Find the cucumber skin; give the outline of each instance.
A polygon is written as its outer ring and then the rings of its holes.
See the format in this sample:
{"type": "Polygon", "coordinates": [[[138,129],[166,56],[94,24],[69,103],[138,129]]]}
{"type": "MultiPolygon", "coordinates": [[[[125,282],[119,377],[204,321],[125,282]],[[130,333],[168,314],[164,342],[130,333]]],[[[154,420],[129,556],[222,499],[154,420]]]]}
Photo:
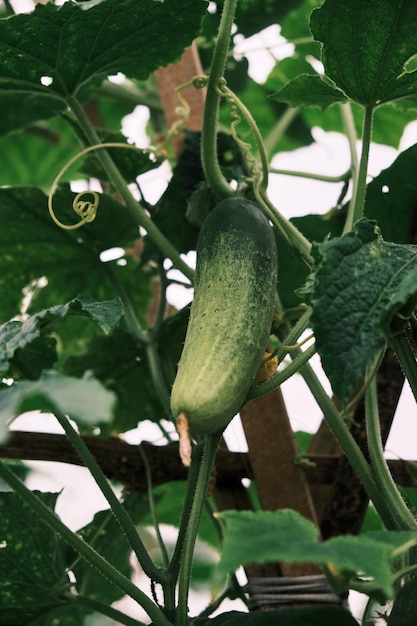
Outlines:
{"type": "Polygon", "coordinates": [[[268,340],[276,304],[276,293],[278,266],[276,243],[272,227],[257,205],[245,199],[237,197],[221,201],[205,220],[198,238],[195,289],[185,341],[171,395],[171,410],[176,419],[181,412],[186,414],[191,432],[200,435],[209,434],[225,427],[241,408],[261,363],[268,340]]]}

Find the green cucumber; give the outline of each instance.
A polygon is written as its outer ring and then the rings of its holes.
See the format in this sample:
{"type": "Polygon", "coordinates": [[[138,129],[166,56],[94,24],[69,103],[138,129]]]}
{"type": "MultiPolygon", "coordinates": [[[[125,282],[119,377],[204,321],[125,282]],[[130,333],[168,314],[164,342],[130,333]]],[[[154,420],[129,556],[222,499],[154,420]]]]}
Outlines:
{"type": "Polygon", "coordinates": [[[171,395],[171,409],[175,418],[186,416],[190,431],[198,435],[210,434],[225,427],[242,406],[261,363],[268,340],[275,309],[278,261],[274,232],[268,220],[256,204],[243,198],[235,197],[222,200],[205,220],[198,238],[194,297],[184,345],[171,395]]]}

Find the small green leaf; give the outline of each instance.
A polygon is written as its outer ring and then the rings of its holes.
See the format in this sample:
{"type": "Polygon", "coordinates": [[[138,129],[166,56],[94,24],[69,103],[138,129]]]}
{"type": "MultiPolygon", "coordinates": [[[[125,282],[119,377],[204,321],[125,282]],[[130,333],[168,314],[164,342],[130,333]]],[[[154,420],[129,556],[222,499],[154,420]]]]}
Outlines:
{"type": "MultiPolygon", "coordinates": [[[[65,584],[67,579],[63,557],[64,549],[58,537],[20,497],[11,492],[0,492],[0,515],[1,519],[0,540],[0,626],[13,626],[26,624],[38,616],[42,615],[55,606],[60,604],[54,595],[55,588],[58,583],[65,584]]],[[[55,507],[57,494],[49,493],[41,493],[37,495],[51,508],[55,507]]]]}
{"type": "Polygon", "coordinates": [[[287,509],[274,512],[264,511],[229,511],[217,514],[225,522],[223,551],[219,567],[220,572],[230,572],[245,564],[279,561],[287,563],[313,563],[323,566],[331,565],[338,573],[339,592],[347,587],[351,576],[360,575],[371,578],[380,592],[390,599],[393,595],[391,572],[393,565],[393,550],[409,546],[410,540],[415,541],[415,533],[379,531],[358,536],[339,536],[320,543],[316,526],[311,522],[292,510],[287,509]],[[247,539],[255,535],[258,541],[252,542],[247,539]]]}
{"type": "Polygon", "coordinates": [[[323,110],[335,103],[347,101],[346,95],[339,89],[332,86],[321,77],[314,75],[301,74],[291,81],[278,92],[270,97],[281,102],[285,102],[293,107],[302,106],[316,106],[323,110]]]}
{"type": "Polygon", "coordinates": [[[55,372],[44,372],[39,381],[24,381],[16,383],[0,392],[0,434],[4,436],[7,431],[7,425],[15,418],[25,412],[37,410],[51,412],[57,410],[85,424],[92,425],[109,421],[112,417],[115,401],[114,394],[104,388],[96,379],[86,375],[82,380],[59,375],[55,372]]]}
{"type": "Polygon", "coordinates": [[[321,244],[314,244],[314,255],[318,265],[313,275],[314,285],[311,301],[313,312],[311,320],[322,364],[336,394],[344,404],[359,380],[385,347],[390,330],[390,325],[395,315],[408,312],[404,309],[417,300],[417,247],[384,242],[376,225],[365,220],[357,224],[354,232],[321,244]]]}
{"type": "Polygon", "coordinates": [[[313,11],[310,22],[310,28],[315,39],[323,43],[322,59],[328,78],[351,99],[367,107],[374,107],[383,103],[415,96],[417,85],[417,71],[412,69],[408,65],[417,52],[417,42],[415,35],[417,28],[417,6],[414,0],[405,0],[393,3],[389,0],[326,0],[321,7],[313,11]]]}

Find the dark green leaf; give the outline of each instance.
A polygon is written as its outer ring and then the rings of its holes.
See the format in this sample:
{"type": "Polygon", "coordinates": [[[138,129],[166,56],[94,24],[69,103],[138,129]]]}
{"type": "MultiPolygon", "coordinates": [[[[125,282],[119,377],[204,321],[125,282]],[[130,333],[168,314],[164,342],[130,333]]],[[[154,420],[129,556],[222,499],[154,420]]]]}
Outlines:
{"type": "Polygon", "coordinates": [[[323,367],[332,385],[333,391],[345,403],[358,382],[386,344],[391,322],[394,316],[417,298],[417,251],[416,247],[385,242],[373,223],[362,221],[357,224],[355,231],[339,238],[314,246],[314,254],[317,261],[317,268],[314,274],[314,288],[311,300],[313,312],[311,321],[323,367]]]}
{"type": "Polygon", "coordinates": [[[286,103],[293,107],[302,106],[316,106],[323,110],[333,104],[340,102],[346,102],[346,97],[342,91],[332,86],[319,76],[303,74],[295,78],[278,92],[272,96],[276,100],[286,103]]]}
{"type": "Polygon", "coordinates": [[[113,393],[103,388],[101,384],[91,376],[85,376],[82,380],[59,375],[55,372],[44,372],[39,381],[26,381],[18,382],[0,392],[0,431],[3,436],[7,433],[7,425],[15,418],[24,412],[36,410],[50,412],[59,411],[70,416],[84,424],[93,425],[111,420],[115,402],[115,397],[113,393]]]}
{"type": "Polygon", "coordinates": [[[326,0],[322,7],[312,13],[310,27],[316,40],[323,42],[322,58],[327,76],[351,99],[367,107],[374,107],[384,103],[415,95],[417,87],[417,70],[409,71],[408,64],[417,53],[417,42],[415,36],[417,25],[417,6],[414,0],[404,0],[396,4],[388,0],[326,0]]]}
{"type": "Polygon", "coordinates": [[[365,214],[368,219],[376,220],[385,240],[400,243],[408,242],[411,232],[411,227],[415,213],[417,194],[417,179],[415,175],[417,164],[417,144],[400,153],[390,167],[384,170],[368,184],[366,197],[365,214]]]}
{"type": "Polygon", "coordinates": [[[91,298],[80,295],[69,303],[53,307],[26,318],[24,322],[14,321],[8,322],[0,326],[0,375],[7,376],[12,376],[8,369],[14,366],[29,378],[38,378],[43,369],[49,369],[56,360],[55,339],[49,336],[47,326],[55,320],[63,319],[69,316],[78,316],[87,317],[94,321],[104,332],[108,332],[118,324],[123,314],[122,302],[118,298],[107,302],[96,302],[91,298]]]}
{"type": "MultiPolygon", "coordinates": [[[[105,194],[101,194],[97,217],[93,222],[76,231],[64,231],[54,224],[48,212],[46,196],[39,190],[31,188],[0,189],[0,202],[3,227],[0,234],[0,245],[2,252],[0,259],[0,300],[1,304],[0,319],[6,321],[20,312],[24,289],[42,277],[46,277],[48,286],[35,292],[30,310],[53,307],[57,302],[68,302],[81,293],[85,293],[99,301],[115,297],[113,284],[109,276],[109,269],[100,259],[100,254],[109,248],[130,246],[138,236],[137,226],[124,207],[105,194]]],[[[143,276],[137,275],[135,262],[128,258],[126,267],[111,263],[112,270],[131,292],[140,313],[149,302],[149,287],[143,276]]],[[[65,186],[54,195],[55,212],[61,221],[67,224],[77,222],[78,218],[73,212],[72,205],[75,195],[65,186]]]]}
{"type": "Polygon", "coordinates": [[[395,600],[393,608],[387,622],[388,626],[414,626],[417,622],[417,579],[414,578],[401,587],[395,600]]]}
{"type": "Polygon", "coordinates": [[[113,391],[117,398],[113,421],[107,427],[109,432],[124,432],[136,427],[139,421],[148,419],[156,421],[166,417],[160,401],[155,391],[147,360],[145,348],[137,343],[130,333],[120,330],[116,330],[109,335],[93,337],[86,353],[79,356],[69,358],[64,365],[64,372],[73,376],[81,376],[90,371],[108,389],[113,391]]]}
{"type": "Polygon", "coordinates": [[[134,0],[106,0],[85,9],[69,1],[59,8],[52,3],[37,6],[33,13],[16,15],[0,22],[0,31],[2,76],[0,87],[4,91],[29,91],[36,96],[50,96],[54,107],[56,98],[77,94],[84,85],[99,84],[106,76],[122,72],[133,78],[143,79],[156,69],[178,59],[183,51],[193,40],[199,32],[201,20],[208,6],[204,0],[171,0],[167,2],[138,2],[134,0]],[[44,77],[52,78],[52,83],[46,87],[44,77]],[[170,32],[170,37],[166,39],[166,32],[170,32]]]}
{"type": "Polygon", "coordinates": [[[308,608],[288,609],[282,609],[278,611],[257,611],[253,613],[245,613],[234,611],[224,613],[212,619],[199,619],[195,621],[195,626],[304,626],[358,626],[358,624],[349,612],[339,607],[312,607],[308,608]]]}
{"type": "Polygon", "coordinates": [[[264,511],[228,511],[218,514],[225,522],[223,551],[218,570],[224,572],[233,571],[241,565],[252,563],[262,563],[274,561],[282,561],[286,563],[315,563],[323,566],[332,564],[332,571],[338,571],[338,576],[331,579],[333,583],[337,583],[339,592],[347,587],[350,576],[360,574],[366,577],[370,577],[386,598],[393,597],[393,588],[391,574],[393,551],[399,548],[406,549],[410,540],[416,541],[413,532],[397,532],[381,531],[358,536],[339,536],[320,543],[317,529],[314,523],[302,517],[294,511],[288,509],[274,512],[264,511]],[[256,542],[247,541],[252,535],[257,537],[256,542]]]}
{"type": "Polygon", "coordinates": [[[24,93],[8,84],[3,85],[0,80],[0,106],[2,113],[0,117],[0,135],[4,135],[14,130],[22,129],[35,122],[53,117],[64,111],[66,107],[65,102],[50,97],[46,94],[32,93],[28,94],[24,93]]]}
{"type": "MultiPolygon", "coordinates": [[[[298,291],[305,283],[308,274],[305,266],[295,254],[285,239],[278,234],[277,239],[279,262],[279,292],[284,308],[289,308],[298,306],[304,300],[298,291]]],[[[309,241],[323,242],[329,236],[337,236],[341,234],[345,218],[342,212],[337,210],[333,210],[325,215],[307,215],[302,217],[294,218],[291,220],[309,241]]]]}
{"type": "MultiPolygon", "coordinates": [[[[54,587],[59,583],[64,584],[67,579],[63,557],[63,548],[57,535],[42,521],[38,515],[13,492],[0,492],[1,535],[0,542],[0,626],[22,626],[60,603],[54,596],[54,587]]],[[[55,507],[57,494],[43,493],[37,495],[51,508],[55,507]]]]}

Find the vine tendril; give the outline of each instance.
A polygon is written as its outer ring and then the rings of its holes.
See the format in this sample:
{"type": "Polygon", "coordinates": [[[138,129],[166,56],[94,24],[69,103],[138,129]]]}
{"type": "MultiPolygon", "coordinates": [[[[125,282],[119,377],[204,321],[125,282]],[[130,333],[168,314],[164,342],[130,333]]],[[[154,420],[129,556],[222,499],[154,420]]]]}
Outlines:
{"type": "MultiPolygon", "coordinates": [[[[99,202],[99,194],[90,190],[83,191],[77,194],[73,202],[73,211],[81,218],[79,222],[69,225],[60,221],[56,215],[53,206],[53,197],[58,186],[60,180],[71,165],[77,160],[88,153],[96,150],[108,148],[120,148],[140,150],[137,146],[121,143],[113,142],[93,145],[85,148],[72,157],[62,168],[52,183],[48,196],[48,207],[49,213],[53,221],[61,228],[65,230],[74,230],[94,220],[96,216],[99,202]],[[88,194],[93,197],[93,202],[89,201],[81,200],[82,196],[88,194]]],[[[152,153],[153,149],[149,147],[148,151],[152,153]]]]}
{"type": "Polygon", "coordinates": [[[175,95],[180,103],[175,112],[179,119],[174,122],[168,131],[165,139],[159,146],[149,146],[148,148],[142,149],[134,145],[116,142],[111,142],[92,145],[85,148],[72,157],[61,169],[52,184],[48,196],[48,208],[50,216],[56,225],[65,230],[74,230],[79,228],[85,224],[92,222],[96,216],[99,203],[99,194],[90,190],[86,190],[78,193],[73,202],[73,211],[80,217],[80,221],[73,224],[65,224],[59,220],[55,213],[53,206],[53,199],[55,192],[62,177],[72,164],[87,153],[101,149],[112,148],[131,149],[154,155],[156,160],[167,157],[166,150],[167,144],[182,133],[188,121],[190,110],[190,106],[180,93],[186,87],[193,86],[197,89],[201,89],[206,85],[208,80],[207,76],[202,75],[195,77],[189,81],[179,86],[175,90],[175,95]],[[88,194],[93,197],[93,201],[81,200],[82,197],[88,194]]]}

